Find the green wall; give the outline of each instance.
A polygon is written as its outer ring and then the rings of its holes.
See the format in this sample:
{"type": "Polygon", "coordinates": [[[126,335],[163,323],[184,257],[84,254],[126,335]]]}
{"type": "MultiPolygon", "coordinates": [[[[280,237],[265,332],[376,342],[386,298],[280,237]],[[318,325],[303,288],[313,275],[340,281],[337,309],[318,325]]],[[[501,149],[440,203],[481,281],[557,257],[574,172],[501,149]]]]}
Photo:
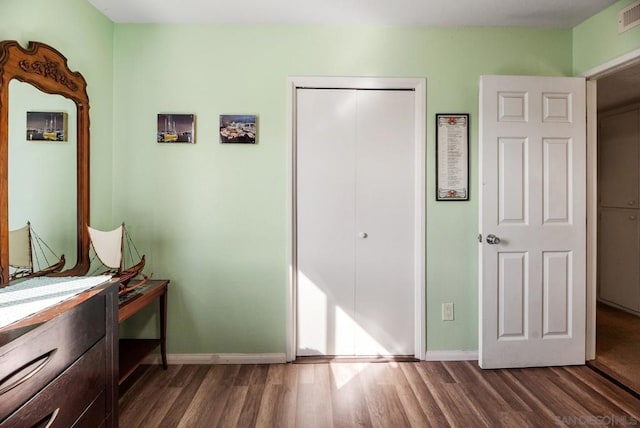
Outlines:
{"type": "MultiPolygon", "coordinates": [[[[91,214],[92,222],[98,225],[111,222],[112,198],[112,187],[111,183],[112,169],[111,157],[113,134],[113,23],[84,0],[0,0],[0,40],[17,40],[26,48],[28,41],[39,41],[50,45],[58,50],[67,58],[70,69],[80,71],[88,83],[88,92],[91,103],[90,115],[91,127],[91,214]]],[[[24,118],[15,118],[19,122],[10,123],[10,129],[17,127],[24,128],[24,118]]],[[[44,185],[34,180],[32,187],[44,185]]],[[[67,202],[59,201],[58,209],[67,202]]],[[[51,162],[48,167],[53,168],[57,165],[51,162]]]]}
{"type": "MultiPolygon", "coordinates": [[[[430,28],[287,26],[140,25],[113,24],[84,0],[2,0],[0,4],[0,39],[39,40],[58,48],[69,60],[70,68],[80,70],[87,80],[91,106],[91,194],[92,224],[105,229],[125,220],[140,251],[148,255],[148,274],[172,279],[169,312],[169,351],[173,353],[221,353],[284,352],[287,278],[286,253],[287,167],[287,77],[293,75],[414,76],[427,78],[427,337],[429,350],[477,350],[478,283],[477,254],[478,78],[484,74],[573,75],[640,47],[639,27],[618,37],[610,17],[631,1],[623,0],[571,30],[497,28],[430,28]],[[462,203],[434,202],[434,115],[438,112],[467,112],[471,114],[471,201],[462,203]],[[217,131],[219,114],[247,113],[259,115],[259,144],[253,146],[219,145],[217,131]],[[196,145],[163,145],[155,143],[156,113],[196,113],[196,145]],[[456,321],[440,322],[440,303],[455,302],[456,321]]],[[[155,330],[152,309],[126,325],[132,334],[146,334],[155,330]]]]}
{"type": "Polygon", "coordinates": [[[632,51],[640,48],[640,26],[635,27],[621,34],[618,34],[617,19],[617,12],[634,2],[636,0],[621,0],[608,8],[588,19],[579,25],[573,28],[573,66],[574,74],[578,76],[582,73],[632,51]]]}
{"type": "MultiPolygon", "coordinates": [[[[478,81],[481,74],[571,75],[571,30],[492,28],[437,28],[155,25],[115,25],[113,184],[115,221],[125,220],[140,250],[148,255],[149,273],[171,279],[169,315],[169,353],[251,353],[284,352],[287,278],[286,253],[287,182],[287,76],[297,75],[380,76],[415,76],[427,78],[427,303],[427,337],[429,350],[477,350],[478,323],[477,214],[478,203],[477,158],[478,81]],[[471,114],[471,201],[460,203],[434,202],[434,115],[438,112],[467,112],[471,114]],[[156,144],[156,114],[161,113],[193,113],[197,114],[196,145],[156,144]],[[253,146],[218,144],[218,115],[236,113],[259,115],[259,144],[253,146]],[[456,321],[446,323],[440,320],[442,301],[455,303],[456,321]]],[[[154,320],[150,313],[135,321],[151,331],[154,320]]]]}

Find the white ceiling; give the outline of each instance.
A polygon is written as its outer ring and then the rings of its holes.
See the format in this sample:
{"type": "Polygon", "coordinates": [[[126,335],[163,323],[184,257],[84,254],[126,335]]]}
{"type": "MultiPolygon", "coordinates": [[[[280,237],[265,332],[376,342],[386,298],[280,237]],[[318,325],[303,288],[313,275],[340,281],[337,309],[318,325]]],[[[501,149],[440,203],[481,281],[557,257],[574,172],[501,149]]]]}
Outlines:
{"type": "MultiPolygon", "coordinates": [[[[228,24],[326,24],[371,25],[471,26],[511,26],[571,28],[617,1],[615,0],[323,0],[243,0],[87,0],[112,20],[119,23],[205,23],[228,24]]],[[[598,81],[598,110],[604,110],[634,101],[640,103],[640,63],[598,81]]]]}
{"type": "Polygon", "coordinates": [[[114,22],[123,23],[200,23],[245,24],[322,24],[432,26],[507,26],[571,28],[610,5],[617,0],[323,0],[126,0],[87,0],[114,22]]]}

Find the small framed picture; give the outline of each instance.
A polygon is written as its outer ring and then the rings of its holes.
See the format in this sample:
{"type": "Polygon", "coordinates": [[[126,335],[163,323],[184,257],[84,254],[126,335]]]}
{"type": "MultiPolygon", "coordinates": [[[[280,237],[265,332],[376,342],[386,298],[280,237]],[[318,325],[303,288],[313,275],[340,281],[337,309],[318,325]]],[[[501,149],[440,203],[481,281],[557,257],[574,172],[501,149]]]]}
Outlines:
{"type": "Polygon", "coordinates": [[[463,113],[461,114],[436,114],[436,201],[469,201],[469,114],[463,113]]]}
{"type": "Polygon", "coordinates": [[[257,115],[220,115],[219,125],[220,133],[220,143],[256,144],[257,138],[257,115]]]}
{"type": "Polygon", "coordinates": [[[67,113],[63,112],[27,112],[26,139],[29,141],[50,141],[63,142],[67,141],[67,113]]]}
{"type": "Polygon", "coordinates": [[[195,143],[195,114],[164,114],[162,113],[157,115],[157,143],[184,143],[191,144],[195,143]]]}

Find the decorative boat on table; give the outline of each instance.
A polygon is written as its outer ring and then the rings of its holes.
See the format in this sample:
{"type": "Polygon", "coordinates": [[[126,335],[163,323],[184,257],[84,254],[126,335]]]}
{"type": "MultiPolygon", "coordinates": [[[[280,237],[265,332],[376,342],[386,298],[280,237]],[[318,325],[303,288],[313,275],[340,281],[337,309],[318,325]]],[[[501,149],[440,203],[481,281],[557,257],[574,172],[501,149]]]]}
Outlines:
{"type": "Polygon", "coordinates": [[[111,274],[119,279],[120,283],[119,295],[123,295],[132,291],[144,284],[148,281],[148,277],[142,273],[145,263],[145,255],[140,256],[127,231],[124,222],[117,228],[110,231],[103,231],[87,226],[91,244],[100,263],[108,269],[105,273],[111,274]],[[133,258],[132,251],[132,247],[139,261],[129,267],[125,268],[125,242],[131,259],[133,258]],[[137,279],[133,285],[129,283],[139,275],[143,278],[137,279]]]}
{"type": "Polygon", "coordinates": [[[23,278],[37,277],[60,271],[65,265],[65,258],[62,254],[59,258],[43,239],[34,232],[29,221],[25,226],[15,230],[9,231],[9,262],[10,270],[9,279],[12,280],[23,278]],[[49,262],[49,257],[53,257],[56,262],[49,262]]]}

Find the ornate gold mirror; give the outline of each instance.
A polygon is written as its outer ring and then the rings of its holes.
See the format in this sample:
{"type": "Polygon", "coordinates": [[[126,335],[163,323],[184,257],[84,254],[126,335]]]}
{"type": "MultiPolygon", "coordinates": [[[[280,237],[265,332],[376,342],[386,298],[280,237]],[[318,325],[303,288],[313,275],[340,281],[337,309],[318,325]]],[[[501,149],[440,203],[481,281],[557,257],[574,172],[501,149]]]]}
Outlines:
{"type": "MultiPolygon", "coordinates": [[[[31,41],[25,50],[15,41],[2,41],[0,45],[0,286],[9,283],[9,241],[10,219],[18,210],[10,211],[9,201],[16,201],[16,192],[32,193],[27,206],[20,207],[20,211],[33,210],[35,216],[50,212],[51,200],[65,193],[76,206],[69,208],[67,202],[60,202],[54,205],[75,212],[75,228],[76,254],[72,255],[76,262],[75,266],[54,275],[83,275],[89,270],[89,238],[86,226],[89,221],[89,102],[86,90],[86,82],[80,73],[69,70],[66,58],[56,50],[42,43],[31,41]],[[27,159],[17,164],[18,155],[9,152],[15,145],[16,136],[21,131],[24,144],[29,137],[26,128],[18,131],[9,128],[11,122],[15,128],[16,120],[9,121],[11,105],[15,109],[20,103],[10,97],[36,90],[70,100],[75,106],[75,110],[69,108],[69,125],[75,125],[74,135],[67,144],[76,146],[61,148],[58,152],[66,151],[76,158],[71,164],[56,159],[57,154],[46,155],[47,148],[43,146],[38,155],[46,160],[27,159]],[[67,187],[75,187],[75,192],[61,185],[44,191],[32,192],[15,183],[9,183],[9,176],[13,179],[29,173],[30,167],[32,175],[36,174],[46,181],[60,180],[60,184],[67,182],[67,187]],[[48,169],[48,175],[41,175],[43,169],[48,169]],[[75,172],[68,170],[71,165],[75,166],[75,172]]],[[[58,232],[63,234],[66,227],[61,224],[58,232]]],[[[31,152],[38,151],[38,147],[30,147],[31,152]]],[[[37,99],[38,94],[26,98],[37,99]]]]}

